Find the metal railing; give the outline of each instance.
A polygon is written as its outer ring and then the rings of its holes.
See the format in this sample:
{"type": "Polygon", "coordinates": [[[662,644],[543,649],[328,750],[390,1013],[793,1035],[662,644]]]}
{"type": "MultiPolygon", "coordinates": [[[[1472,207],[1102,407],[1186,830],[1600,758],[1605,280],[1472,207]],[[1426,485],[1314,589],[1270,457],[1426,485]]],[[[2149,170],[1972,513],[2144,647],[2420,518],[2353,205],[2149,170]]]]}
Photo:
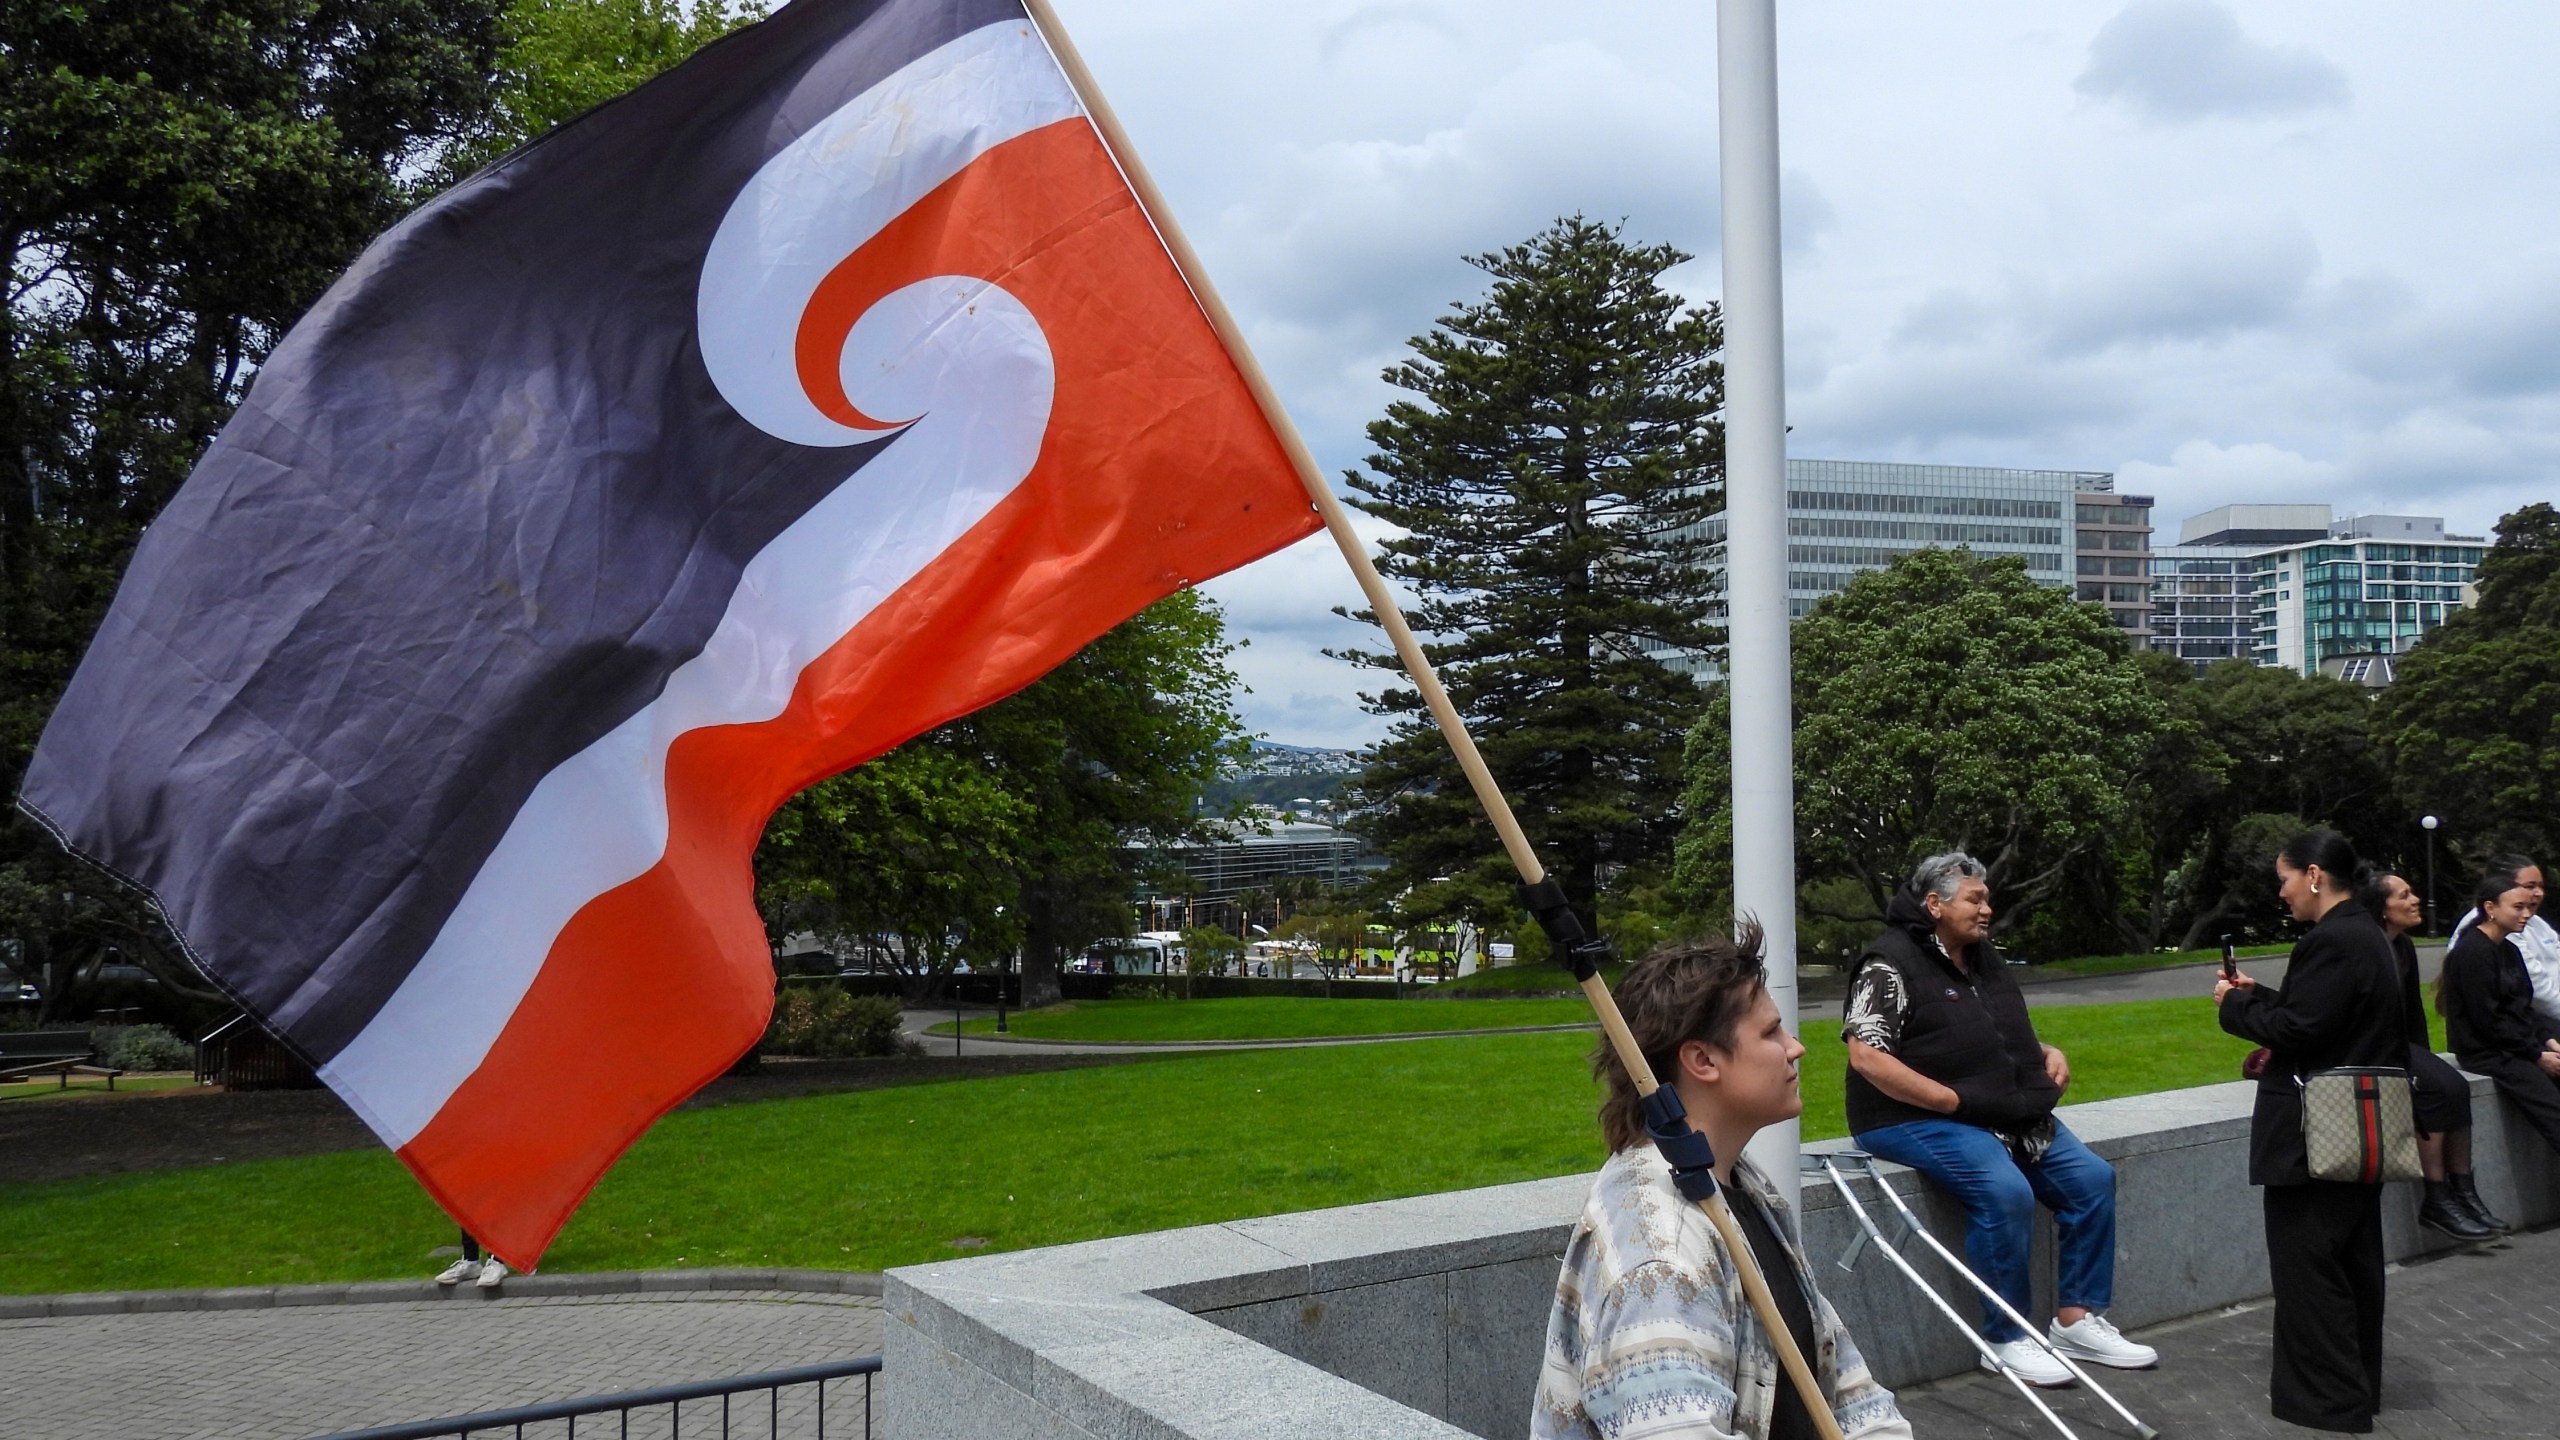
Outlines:
{"type": "Polygon", "coordinates": [[[845,1361],[330,1434],[316,1440],[467,1440],[474,1435],[513,1438],[588,1435],[593,1440],[696,1436],[720,1440],[868,1440],[872,1432],[873,1378],[881,1369],[880,1356],[868,1356],[845,1361]],[[860,1428],[855,1430],[845,1385],[838,1385],[832,1398],[836,1426],[831,1431],[829,1383],[861,1378],[860,1428]]]}

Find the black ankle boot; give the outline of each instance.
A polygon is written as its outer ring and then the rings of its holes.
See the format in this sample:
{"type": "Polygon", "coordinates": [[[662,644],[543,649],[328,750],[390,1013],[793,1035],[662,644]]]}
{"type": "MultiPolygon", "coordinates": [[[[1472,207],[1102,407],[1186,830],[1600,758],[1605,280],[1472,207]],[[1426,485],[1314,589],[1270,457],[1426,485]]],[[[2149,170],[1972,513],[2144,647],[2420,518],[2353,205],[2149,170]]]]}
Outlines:
{"type": "Polygon", "coordinates": [[[2447,1182],[2453,1198],[2479,1222],[2494,1233],[2500,1235],[2510,1234],[2513,1227],[2489,1209],[2477,1189],[2475,1177],[2472,1173],[2450,1174],[2447,1182]]]}
{"type": "Polygon", "coordinates": [[[2418,1214],[2419,1223],[2462,1243],[2476,1243],[2496,1238],[2498,1232],[2489,1228],[2457,1199],[2448,1181],[2425,1181],[2425,1196],[2418,1214]]]}

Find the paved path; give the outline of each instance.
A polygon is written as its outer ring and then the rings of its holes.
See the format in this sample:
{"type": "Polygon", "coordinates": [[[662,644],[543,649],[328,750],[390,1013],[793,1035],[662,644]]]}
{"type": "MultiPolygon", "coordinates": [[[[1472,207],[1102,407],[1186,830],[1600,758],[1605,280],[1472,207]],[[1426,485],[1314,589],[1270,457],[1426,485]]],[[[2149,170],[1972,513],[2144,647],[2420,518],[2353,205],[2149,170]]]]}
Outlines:
{"type": "MultiPolygon", "coordinates": [[[[2544,1230],[2493,1249],[2458,1252],[2391,1271],[2387,1301],[2384,1406],[2373,1433],[2398,1440],[2472,1440],[2476,1437],[2560,1436],[2560,1237],[2560,1230],[2544,1230]]],[[[2148,1423],[2169,1437],[2312,1437],[2319,1433],[2274,1420],[2265,1413],[2272,1311],[2263,1304],[2155,1327],[2138,1337],[2162,1351],[2163,1365],[2151,1373],[2096,1372],[2101,1384],[2148,1423]]],[[[2056,1440],[2057,1433],[2002,1380],[1976,1375],[1906,1389],[1899,1398],[1919,1440],[2056,1440]]],[[[2085,1440],[2132,1433],[2118,1416],[2085,1391],[2046,1392],[2057,1413],[2085,1440]]],[[[2255,1204],[2243,1218],[2257,1224],[2255,1204]]]]}
{"type": "MultiPolygon", "coordinates": [[[[118,1315],[0,1321],[0,1435],[12,1440],[170,1440],[225,1436],[274,1440],[878,1354],[882,1320],[876,1298],[829,1294],[725,1291],[601,1297],[530,1297],[118,1315]]],[[[861,1437],[862,1380],[849,1379],[829,1385],[827,1436],[861,1437]]],[[[814,1435],[814,1403],[785,1396],[782,1435],[814,1435]]],[[[632,1435],[664,1436],[666,1411],[633,1416],[632,1435]]],[[[686,1406],[685,1434],[702,1424],[717,1418],[717,1401],[686,1406]]],[[[765,1414],[760,1396],[752,1432],[761,1438],[765,1414]]]]}

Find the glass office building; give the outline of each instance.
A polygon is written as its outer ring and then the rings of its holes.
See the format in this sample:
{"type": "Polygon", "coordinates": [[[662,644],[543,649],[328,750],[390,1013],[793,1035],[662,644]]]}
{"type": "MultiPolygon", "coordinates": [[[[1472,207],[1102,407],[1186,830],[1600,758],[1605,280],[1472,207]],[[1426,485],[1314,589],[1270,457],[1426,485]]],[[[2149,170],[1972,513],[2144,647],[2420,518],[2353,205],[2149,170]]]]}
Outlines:
{"type": "MultiPolygon", "coordinates": [[[[2078,543],[2076,502],[2085,492],[2112,500],[2113,476],[2104,473],[1790,458],[1787,463],[1790,615],[1800,617],[1820,598],[1846,588],[1852,577],[1925,547],[1967,547],[1977,554],[2022,556],[2030,576],[2057,587],[2074,584],[2078,543]]],[[[2147,541],[2148,502],[2141,511],[2147,541]]]]}
{"type": "MultiPolygon", "coordinates": [[[[1800,619],[1819,599],[1845,589],[1853,578],[1925,547],[1966,547],[1976,554],[2021,557],[2031,578],[2108,604],[2120,624],[2139,630],[2148,620],[2149,498],[2115,495],[2109,473],[1790,458],[1786,463],[1789,615],[1800,619]]],[[[1709,674],[1711,663],[1685,653],[1657,652],[1657,657],[1680,669],[1709,674]]],[[[1722,518],[1714,517],[1704,526],[1709,540],[1722,541],[1722,518]]]]}

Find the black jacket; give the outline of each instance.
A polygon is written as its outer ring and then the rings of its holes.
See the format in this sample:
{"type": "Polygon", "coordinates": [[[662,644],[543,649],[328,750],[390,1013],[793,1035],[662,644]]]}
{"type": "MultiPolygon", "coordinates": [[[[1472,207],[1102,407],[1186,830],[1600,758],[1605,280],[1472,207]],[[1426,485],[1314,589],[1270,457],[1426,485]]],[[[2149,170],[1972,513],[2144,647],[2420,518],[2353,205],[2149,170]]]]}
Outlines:
{"type": "Polygon", "coordinates": [[[2363,907],[2349,899],[2336,905],[2295,944],[2282,990],[2266,985],[2231,992],[2219,1008],[2219,1022],[2225,1031],[2269,1048],[2272,1056],[2260,1080],[2252,1118],[2250,1180],[2255,1185],[2296,1185],[2310,1180],[2301,1123],[2299,1077],[2338,1066],[2405,1067],[2407,1042],[2398,964],[2387,935],[2363,907]]]}
{"type": "Polygon", "coordinates": [[[2433,1044],[2422,998],[2418,964],[2414,944],[2406,935],[2387,936],[2392,947],[2399,976],[2403,1032],[2407,1044],[2432,1052],[2433,1044]]]}
{"type": "Polygon", "coordinates": [[[1893,1056],[1911,1069],[1956,1091],[1962,1103],[1952,1118],[1895,1100],[1850,1069],[1845,1087],[1846,1117],[1854,1135],[1917,1119],[1951,1119],[2004,1131],[2023,1131],[2051,1115],[2060,1093],[2046,1072],[2042,1049],[2008,964],[1986,940],[1967,947],[1965,967],[1958,967],[1934,942],[1934,924],[1915,896],[1898,892],[1888,908],[1889,928],[1869,943],[1858,960],[1859,971],[1872,959],[1883,959],[1899,972],[1909,1006],[1893,1056]]]}
{"type": "Polygon", "coordinates": [[[2531,1061],[2554,1034],[2548,1024],[2533,1008],[2531,982],[2520,953],[2511,940],[2493,940],[2474,924],[2458,934],[2444,961],[2439,1004],[2446,1021],[2448,1042],[2458,1057],[2498,1054],[2531,1061]]]}

